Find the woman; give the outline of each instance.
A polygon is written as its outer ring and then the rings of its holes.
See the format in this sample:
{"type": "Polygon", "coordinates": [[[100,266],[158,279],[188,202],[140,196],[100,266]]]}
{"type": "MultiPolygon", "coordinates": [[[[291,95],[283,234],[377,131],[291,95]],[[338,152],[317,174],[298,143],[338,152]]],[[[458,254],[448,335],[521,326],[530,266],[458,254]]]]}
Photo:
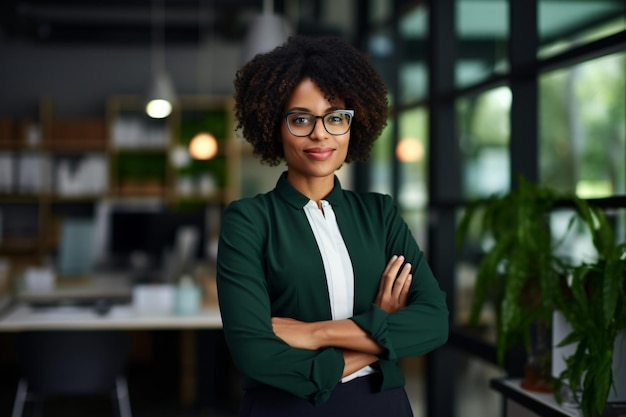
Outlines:
{"type": "Polygon", "coordinates": [[[273,166],[285,160],[287,168],[271,192],[231,203],[224,213],[218,250],[217,283],[225,337],[236,366],[242,375],[245,392],[240,416],[412,416],[412,412],[404,389],[404,378],[396,362],[399,357],[424,355],[445,343],[448,333],[446,300],[413,237],[389,196],[373,193],[359,194],[342,189],[335,173],[345,162],[366,160],[373,143],[385,126],[387,109],[386,87],[361,52],[335,37],[291,37],[285,45],[257,56],[238,71],[235,81],[235,113],[243,135],[263,161],[273,166]]]}

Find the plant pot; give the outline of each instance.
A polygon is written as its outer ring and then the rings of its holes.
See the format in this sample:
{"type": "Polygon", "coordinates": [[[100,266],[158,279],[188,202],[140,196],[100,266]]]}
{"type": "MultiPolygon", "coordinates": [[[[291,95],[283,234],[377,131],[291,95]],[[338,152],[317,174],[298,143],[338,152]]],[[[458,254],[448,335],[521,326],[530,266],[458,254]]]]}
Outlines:
{"type": "Polygon", "coordinates": [[[524,377],[520,384],[522,388],[532,391],[544,393],[552,392],[551,355],[551,345],[551,326],[544,322],[534,322],[531,328],[531,343],[527,361],[524,367],[524,377]]]}
{"type": "Polygon", "coordinates": [[[543,371],[541,366],[536,365],[532,363],[527,363],[524,368],[524,377],[520,384],[521,387],[527,390],[537,392],[545,393],[549,393],[553,391],[552,383],[551,378],[547,377],[543,371]]]}

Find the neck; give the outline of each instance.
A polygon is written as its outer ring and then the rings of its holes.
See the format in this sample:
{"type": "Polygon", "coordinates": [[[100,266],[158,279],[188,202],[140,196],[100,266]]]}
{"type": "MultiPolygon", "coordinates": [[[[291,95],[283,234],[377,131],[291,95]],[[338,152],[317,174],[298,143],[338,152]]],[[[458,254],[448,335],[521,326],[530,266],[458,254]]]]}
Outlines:
{"type": "Polygon", "coordinates": [[[307,177],[299,176],[288,171],[287,175],[287,179],[297,190],[310,199],[316,202],[321,209],[321,200],[325,198],[332,190],[334,186],[334,175],[322,177],[307,177]]]}

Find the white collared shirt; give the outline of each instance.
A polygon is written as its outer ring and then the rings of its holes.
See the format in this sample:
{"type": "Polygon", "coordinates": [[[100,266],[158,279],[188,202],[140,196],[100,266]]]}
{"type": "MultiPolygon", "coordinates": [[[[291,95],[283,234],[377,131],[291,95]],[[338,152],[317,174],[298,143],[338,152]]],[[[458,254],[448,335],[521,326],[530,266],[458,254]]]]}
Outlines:
{"type": "MultiPolygon", "coordinates": [[[[352,317],[354,304],[354,274],[350,257],[346,245],[340,232],[334,212],[330,203],[325,200],[321,201],[322,209],[320,209],[315,201],[311,200],[305,205],[304,210],[314,235],[322,257],[328,287],[331,310],[333,320],[340,320],[352,317]]],[[[374,373],[373,367],[367,366],[352,374],[342,378],[341,382],[347,382],[357,377],[374,373]]]]}

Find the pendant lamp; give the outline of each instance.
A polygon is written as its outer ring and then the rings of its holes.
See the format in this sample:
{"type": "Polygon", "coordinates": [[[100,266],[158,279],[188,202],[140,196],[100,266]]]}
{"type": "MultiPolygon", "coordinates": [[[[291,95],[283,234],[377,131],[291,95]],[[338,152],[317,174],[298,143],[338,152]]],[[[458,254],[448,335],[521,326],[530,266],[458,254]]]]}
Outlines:
{"type": "MultiPolygon", "coordinates": [[[[214,135],[206,131],[202,130],[195,134],[188,144],[188,153],[194,160],[209,160],[216,156],[218,152],[218,143],[214,135]]],[[[202,0],[199,0],[198,39],[198,63],[197,74],[198,88],[200,85],[200,81],[203,77],[210,78],[211,69],[210,65],[205,68],[201,65],[202,60],[200,44],[201,46],[202,22],[202,0]]],[[[212,26],[208,32],[208,49],[212,50],[212,35],[213,31],[212,26]]],[[[207,21],[211,22],[215,19],[208,18],[207,21]]],[[[213,11],[212,3],[209,10],[213,11]]]]}
{"type": "Polygon", "coordinates": [[[149,88],[146,100],[146,113],[153,118],[163,118],[167,117],[171,114],[175,100],[175,94],[172,82],[168,74],[164,71],[159,70],[153,74],[153,78],[149,88]]]}
{"type": "Polygon", "coordinates": [[[153,118],[163,118],[167,117],[171,114],[176,98],[175,92],[172,81],[165,69],[164,46],[164,7],[163,0],[152,0],[151,17],[152,39],[152,79],[147,92],[145,103],[145,108],[147,115],[153,118]]]}
{"type": "Polygon", "coordinates": [[[243,45],[242,56],[242,64],[246,63],[260,53],[268,52],[278,46],[282,45],[287,39],[289,34],[288,25],[282,16],[275,14],[272,0],[264,0],[262,13],[253,18],[243,45]]]}

